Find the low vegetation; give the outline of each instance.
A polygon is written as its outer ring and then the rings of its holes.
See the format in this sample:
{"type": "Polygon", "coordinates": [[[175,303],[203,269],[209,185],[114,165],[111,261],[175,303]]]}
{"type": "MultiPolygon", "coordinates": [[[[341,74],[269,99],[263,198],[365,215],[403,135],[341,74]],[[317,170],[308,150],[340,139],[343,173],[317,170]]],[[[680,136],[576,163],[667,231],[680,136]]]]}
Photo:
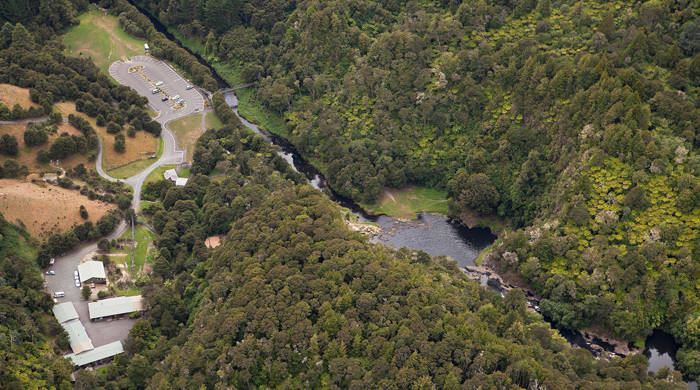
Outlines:
{"type": "Polygon", "coordinates": [[[385,214],[394,217],[406,220],[411,220],[417,218],[417,214],[421,212],[426,212],[447,214],[449,210],[445,191],[421,187],[409,187],[402,189],[393,189],[385,188],[376,204],[362,204],[363,208],[371,213],[380,214],[385,214]]]}
{"type": "Polygon", "coordinates": [[[192,162],[194,153],[194,148],[197,140],[203,132],[202,125],[202,114],[197,114],[195,115],[191,115],[168,123],[168,127],[173,131],[177,139],[178,145],[178,149],[186,149],[186,158],[188,162],[192,162]]]}

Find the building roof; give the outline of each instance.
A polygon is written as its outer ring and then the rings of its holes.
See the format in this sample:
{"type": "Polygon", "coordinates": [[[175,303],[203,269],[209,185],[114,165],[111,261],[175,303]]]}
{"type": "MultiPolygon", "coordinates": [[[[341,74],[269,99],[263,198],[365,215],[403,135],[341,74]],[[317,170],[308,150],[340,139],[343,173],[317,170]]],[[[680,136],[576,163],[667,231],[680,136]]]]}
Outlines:
{"type": "Polygon", "coordinates": [[[115,341],[117,342],[110,343],[79,354],[68,354],[63,357],[72,360],[73,364],[77,366],[83,366],[106,358],[111,357],[124,352],[123,346],[120,341],[115,341]]]}
{"type": "Polygon", "coordinates": [[[141,295],[126,297],[119,297],[101,300],[100,301],[88,303],[88,307],[90,319],[94,319],[135,312],[143,310],[141,295]]]}
{"type": "Polygon", "coordinates": [[[72,303],[73,302],[66,302],[54,306],[53,309],[54,314],[59,323],[60,324],[75,319],[79,318],[79,316],[72,303]]]}
{"type": "Polygon", "coordinates": [[[188,180],[188,178],[177,178],[175,182],[175,185],[178,187],[184,187],[186,184],[188,180]]]}
{"type": "Polygon", "coordinates": [[[99,261],[88,261],[78,266],[79,277],[81,282],[84,282],[88,280],[93,278],[97,278],[106,279],[106,276],[103,263],[99,261]]]}
{"type": "Polygon", "coordinates": [[[75,354],[94,349],[91,340],[88,336],[82,324],[77,320],[73,320],[68,322],[63,323],[62,325],[68,334],[70,344],[72,349],[75,354]]]}
{"type": "Polygon", "coordinates": [[[175,181],[178,179],[178,175],[175,169],[170,169],[166,171],[165,171],[164,175],[165,179],[172,180],[170,181],[175,181]]]}

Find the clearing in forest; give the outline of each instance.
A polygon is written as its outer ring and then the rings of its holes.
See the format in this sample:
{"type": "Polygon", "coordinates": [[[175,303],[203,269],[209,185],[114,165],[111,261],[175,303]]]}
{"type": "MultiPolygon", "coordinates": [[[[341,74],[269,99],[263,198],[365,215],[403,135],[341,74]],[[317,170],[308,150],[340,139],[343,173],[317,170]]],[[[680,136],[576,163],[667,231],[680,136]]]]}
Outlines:
{"type": "MultiPolygon", "coordinates": [[[[144,131],[137,131],[136,136],[132,138],[127,135],[128,125],[120,132],[125,135],[125,152],[119,153],[114,150],[115,138],[115,134],[108,134],[105,126],[96,126],[96,119],[75,110],[75,104],[71,102],[60,102],[55,105],[65,118],[70,114],[78,115],[89,121],[96,130],[103,142],[104,149],[103,158],[103,166],[105,171],[141,159],[157,154],[159,140],[155,138],[151,134],[144,131]]],[[[148,160],[147,166],[156,161],[154,160],[148,160]]]]}
{"type": "Polygon", "coordinates": [[[80,24],[67,30],[63,38],[63,42],[66,47],[65,54],[77,57],[90,58],[103,73],[109,76],[108,67],[115,61],[136,55],[143,54],[145,41],[132,36],[125,32],[119,24],[117,17],[97,10],[93,10],[79,15],[80,24]]]}
{"type": "Polygon", "coordinates": [[[186,160],[191,163],[193,158],[194,148],[197,140],[202,133],[202,117],[201,113],[196,115],[191,115],[168,123],[168,126],[176,136],[178,144],[178,149],[186,149],[186,160]]]}
{"type": "Polygon", "coordinates": [[[13,85],[7,84],[0,84],[0,101],[4,104],[11,110],[15,104],[19,104],[22,108],[27,109],[30,107],[37,107],[39,106],[31,101],[29,93],[29,89],[25,88],[21,88],[13,85]]]}
{"type": "Polygon", "coordinates": [[[401,189],[396,189],[384,188],[378,201],[373,204],[362,204],[361,206],[371,213],[385,214],[392,217],[407,220],[411,220],[416,219],[418,213],[423,212],[429,212],[447,214],[449,210],[445,191],[422,187],[411,186],[401,189]]]}
{"type": "Polygon", "coordinates": [[[8,179],[0,179],[0,211],[7,221],[14,223],[20,221],[31,235],[43,240],[55,233],[65,232],[86,221],[80,215],[79,211],[80,205],[84,205],[88,212],[88,219],[94,223],[117,206],[97,200],[90,200],[75,190],[70,190],[47,184],[42,181],[34,183],[8,179]]]}
{"type": "Polygon", "coordinates": [[[59,168],[70,169],[82,163],[87,167],[91,166],[86,155],[76,153],[63,160],[58,164],[43,164],[37,161],[37,152],[42,149],[48,151],[51,145],[60,134],[65,133],[72,135],[83,135],[80,131],[68,123],[60,123],[56,132],[49,135],[48,141],[44,144],[32,147],[27,147],[24,142],[24,132],[26,128],[27,124],[15,125],[0,125],[0,134],[9,134],[16,137],[19,147],[19,156],[15,157],[10,157],[0,154],[0,165],[4,164],[7,159],[13,159],[21,165],[26,165],[30,173],[49,172],[56,172],[59,168]]]}

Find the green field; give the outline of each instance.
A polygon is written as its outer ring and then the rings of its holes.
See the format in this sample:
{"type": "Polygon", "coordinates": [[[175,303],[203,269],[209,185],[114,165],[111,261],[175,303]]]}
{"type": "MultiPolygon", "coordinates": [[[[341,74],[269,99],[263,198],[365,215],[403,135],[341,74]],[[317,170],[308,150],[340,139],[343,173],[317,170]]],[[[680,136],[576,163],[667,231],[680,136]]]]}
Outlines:
{"type": "MultiPolygon", "coordinates": [[[[153,253],[148,253],[148,245],[158,237],[146,228],[142,226],[137,226],[135,229],[134,234],[137,244],[134,250],[134,264],[135,268],[132,272],[132,276],[136,277],[143,268],[146,262],[152,263],[155,257],[153,253]]],[[[124,251],[127,255],[127,265],[130,270],[131,264],[131,252],[130,248],[126,248],[124,251]]],[[[130,228],[120,237],[123,239],[131,239],[132,236],[130,228]]]]}
{"type": "Polygon", "coordinates": [[[285,121],[275,112],[270,110],[260,102],[254,99],[255,88],[245,88],[236,91],[236,95],[239,99],[239,103],[238,107],[239,113],[249,121],[257,124],[260,128],[268,131],[274,134],[285,137],[285,121]]]}
{"type": "Polygon", "coordinates": [[[135,175],[147,168],[151,165],[157,161],[157,159],[144,159],[146,160],[141,160],[130,163],[122,167],[112,170],[105,172],[110,176],[117,179],[125,179],[135,175]]]}
{"type": "Polygon", "coordinates": [[[206,113],[205,120],[205,127],[207,130],[212,129],[218,129],[224,126],[223,125],[223,124],[216,114],[212,112],[208,112],[210,113],[206,113]]]}
{"type": "Polygon", "coordinates": [[[178,149],[186,149],[187,151],[186,157],[188,162],[192,162],[192,158],[196,141],[202,133],[202,114],[188,116],[169,123],[168,126],[176,136],[178,144],[178,149]]]}
{"type": "Polygon", "coordinates": [[[176,168],[176,165],[165,165],[160,167],[159,167],[149,174],[144,183],[144,185],[149,183],[158,181],[162,179],[164,179],[164,174],[167,170],[176,168]]]}
{"type": "Polygon", "coordinates": [[[380,197],[378,202],[373,204],[360,204],[364,209],[372,213],[382,213],[393,217],[405,219],[415,219],[418,213],[423,212],[428,212],[446,214],[449,212],[446,192],[441,190],[421,187],[406,187],[408,188],[398,190],[385,188],[380,197]]]}
{"type": "Polygon", "coordinates": [[[143,53],[145,41],[134,37],[126,33],[121,27],[116,16],[106,15],[101,11],[92,10],[79,15],[80,24],[67,30],[63,37],[63,42],[66,47],[65,54],[77,57],[89,57],[104,74],[109,75],[108,68],[114,61],[143,53]]]}

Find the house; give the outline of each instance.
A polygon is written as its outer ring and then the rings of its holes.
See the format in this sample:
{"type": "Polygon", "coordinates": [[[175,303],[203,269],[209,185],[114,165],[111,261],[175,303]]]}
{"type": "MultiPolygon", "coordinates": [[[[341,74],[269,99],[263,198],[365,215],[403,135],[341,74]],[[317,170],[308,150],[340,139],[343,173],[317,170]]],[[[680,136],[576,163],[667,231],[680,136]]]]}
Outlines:
{"type": "Polygon", "coordinates": [[[144,311],[141,294],[136,296],[126,297],[119,297],[101,300],[96,302],[92,302],[88,304],[88,308],[90,320],[94,321],[117,316],[121,316],[125,317],[132,313],[144,311]]]}
{"type": "Polygon", "coordinates": [[[87,334],[85,329],[80,321],[76,320],[72,320],[61,324],[68,334],[69,342],[74,354],[80,354],[80,353],[94,349],[93,345],[90,338],[87,334]]]}
{"type": "Polygon", "coordinates": [[[187,184],[188,178],[179,178],[177,173],[175,169],[169,169],[171,170],[167,170],[164,174],[165,179],[169,180],[175,183],[176,187],[183,187],[187,184]]]}
{"type": "Polygon", "coordinates": [[[104,268],[104,264],[99,261],[88,261],[81,264],[78,267],[79,276],[81,283],[106,283],[106,274],[104,268]]]}
{"type": "Polygon", "coordinates": [[[116,355],[124,352],[123,346],[119,340],[93,349],[92,350],[77,354],[66,354],[63,358],[70,359],[75,366],[81,367],[95,363],[103,363],[110,359],[116,355]]]}
{"type": "Polygon", "coordinates": [[[175,182],[178,178],[178,175],[175,169],[168,169],[164,174],[165,179],[175,182]]]}
{"type": "Polygon", "coordinates": [[[66,302],[54,306],[53,309],[54,314],[59,324],[62,324],[69,321],[80,318],[72,302],[66,302]]]}

